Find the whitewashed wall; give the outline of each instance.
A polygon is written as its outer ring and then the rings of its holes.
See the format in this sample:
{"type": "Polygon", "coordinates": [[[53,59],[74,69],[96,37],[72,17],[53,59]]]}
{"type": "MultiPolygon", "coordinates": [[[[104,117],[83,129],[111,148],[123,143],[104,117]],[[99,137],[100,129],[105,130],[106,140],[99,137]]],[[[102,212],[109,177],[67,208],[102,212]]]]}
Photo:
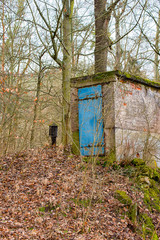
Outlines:
{"type": "Polygon", "coordinates": [[[156,160],[158,165],[160,166],[160,91],[155,88],[146,86],[141,84],[123,80],[117,79],[114,89],[115,109],[115,140],[116,154],[118,159],[122,159],[128,157],[132,158],[138,156],[147,160],[156,160]]]}

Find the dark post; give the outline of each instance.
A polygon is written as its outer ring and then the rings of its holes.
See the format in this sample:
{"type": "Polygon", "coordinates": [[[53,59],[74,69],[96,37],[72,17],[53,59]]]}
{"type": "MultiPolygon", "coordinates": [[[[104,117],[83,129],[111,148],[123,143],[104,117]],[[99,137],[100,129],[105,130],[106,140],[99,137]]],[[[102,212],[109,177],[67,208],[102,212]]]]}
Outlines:
{"type": "Polygon", "coordinates": [[[49,136],[51,136],[52,144],[52,145],[56,145],[56,140],[58,128],[59,127],[55,124],[53,124],[49,126],[49,136]]]}

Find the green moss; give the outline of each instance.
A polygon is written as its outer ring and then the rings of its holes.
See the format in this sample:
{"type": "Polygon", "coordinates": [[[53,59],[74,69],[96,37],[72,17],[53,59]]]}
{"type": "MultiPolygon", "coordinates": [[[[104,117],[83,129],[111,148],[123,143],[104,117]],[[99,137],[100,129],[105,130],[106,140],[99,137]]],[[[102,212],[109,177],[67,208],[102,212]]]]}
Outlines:
{"type": "Polygon", "coordinates": [[[155,87],[160,88],[160,84],[159,82],[155,82],[145,78],[143,78],[139,76],[132,75],[128,73],[119,71],[117,71],[116,75],[120,76],[120,77],[129,79],[140,83],[144,84],[148,86],[152,86],[155,87]]]}
{"type": "MultiPolygon", "coordinates": [[[[129,162],[123,162],[122,164],[122,168],[120,169],[120,173],[124,175],[130,176],[130,180],[131,178],[135,184],[135,182],[137,183],[137,187],[140,191],[144,193],[144,197],[143,199],[144,203],[146,206],[147,211],[151,213],[156,211],[160,213],[160,188],[159,179],[160,173],[159,169],[154,169],[146,165],[144,161],[140,159],[134,159],[133,161],[129,162]]],[[[127,215],[132,222],[135,227],[135,230],[140,231],[143,235],[143,239],[153,239],[157,240],[158,239],[154,224],[153,224],[152,220],[149,216],[149,214],[144,213],[144,212],[141,207],[140,209],[138,206],[127,194],[125,191],[121,191],[117,190],[114,195],[116,199],[118,199],[121,203],[126,205],[125,211],[124,214],[127,215]]],[[[120,206],[121,212],[122,216],[123,215],[122,211],[124,211],[120,206]]]]}
{"type": "Polygon", "coordinates": [[[146,205],[150,205],[151,200],[150,195],[148,190],[145,190],[144,195],[144,202],[146,205]]]}
{"type": "Polygon", "coordinates": [[[128,213],[128,216],[130,220],[134,223],[138,222],[137,221],[137,204],[135,203],[131,205],[130,206],[128,213]]]}
{"type": "Polygon", "coordinates": [[[109,78],[114,76],[116,72],[117,71],[111,71],[107,72],[104,72],[98,73],[92,76],[92,80],[98,80],[105,79],[109,79],[109,78]]]}
{"type": "Polygon", "coordinates": [[[114,196],[114,197],[120,201],[121,203],[126,205],[129,206],[132,204],[132,200],[127,194],[125,191],[116,190],[114,196]]]}
{"type": "Polygon", "coordinates": [[[45,212],[45,207],[40,207],[39,210],[41,212],[45,212]]]}
{"type": "Polygon", "coordinates": [[[158,189],[154,189],[150,188],[149,190],[150,196],[152,201],[151,201],[153,208],[154,208],[158,211],[160,212],[160,199],[159,190],[158,189]]]}
{"type": "Polygon", "coordinates": [[[160,174],[157,170],[150,167],[146,165],[139,165],[141,166],[137,166],[138,173],[139,173],[143,176],[147,176],[151,179],[156,180],[154,181],[160,182],[160,174]]]}
{"type": "Polygon", "coordinates": [[[132,160],[131,163],[132,165],[136,166],[145,165],[145,161],[142,159],[136,158],[132,160]]]}
{"type": "Polygon", "coordinates": [[[87,86],[100,83],[109,82],[114,81],[114,76],[116,75],[120,77],[125,80],[127,80],[127,79],[132,81],[135,82],[149,86],[153,87],[160,88],[160,83],[152,81],[148,79],[143,78],[139,76],[132,75],[128,73],[119,71],[120,70],[118,70],[114,71],[104,72],[100,73],[86,76],[74,78],[71,79],[71,87],[78,87],[87,86]]]}
{"type": "Polygon", "coordinates": [[[150,168],[148,166],[144,165],[140,166],[138,166],[137,169],[142,176],[146,176],[150,177],[150,168]]]}
{"type": "Polygon", "coordinates": [[[69,157],[67,158],[73,159],[74,155],[72,154],[67,156],[69,157]]]}
{"type": "Polygon", "coordinates": [[[157,186],[157,182],[155,180],[151,179],[150,180],[150,184],[151,182],[150,188],[156,189],[157,188],[156,184],[157,186]]]}
{"type": "Polygon", "coordinates": [[[157,170],[150,168],[149,167],[145,165],[146,166],[139,166],[138,169],[139,174],[141,174],[141,176],[137,176],[137,182],[144,193],[144,202],[147,206],[150,211],[151,211],[154,209],[160,212],[160,188],[159,184],[160,178],[159,173],[157,170]],[[149,183],[147,187],[146,185],[146,182],[141,181],[139,181],[143,179],[142,178],[146,179],[145,178],[149,179],[149,183]],[[142,184],[139,184],[140,183],[142,184]]]}
{"type": "Polygon", "coordinates": [[[75,87],[79,88],[77,87],[89,86],[102,83],[107,83],[115,81],[114,78],[115,80],[115,76],[117,72],[118,71],[111,71],[107,72],[104,72],[91,75],[84,76],[80,77],[74,78],[71,79],[71,87],[75,87]]]}
{"type": "Polygon", "coordinates": [[[153,169],[152,174],[152,179],[156,181],[156,182],[160,182],[160,173],[155,169],[153,169]]]}
{"type": "Polygon", "coordinates": [[[153,184],[150,188],[146,189],[143,189],[144,193],[144,202],[147,206],[149,209],[150,210],[154,209],[160,212],[160,192],[158,186],[157,187],[155,183],[153,188],[153,184]]]}
{"type": "Polygon", "coordinates": [[[103,156],[99,157],[100,162],[103,167],[109,167],[111,166],[114,170],[114,166],[116,170],[118,166],[119,169],[119,165],[116,160],[116,156],[115,151],[110,151],[110,153],[109,153],[105,156],[103,156]]]}
{"type": "Polygon", "coordinates": [[[128,196],[126,192],[124,191],[117,190],[114,195],[114,197],[120,201],[121,203],[126,205],[127,207],[128,205],[128,210],[127,215],[131,221],[135,224],[137,221],[137,203],[132,203],[132,199],[128,196]]]}
{"type": "Polygon", "coordinates": [[[76,131],[72,133],[72,139],[73,137],[72,145],[71,149],[73,154],[78,155],[80,155],[79,142],[79,131],[76,131]]]}
{"type": "Polygon", "coordinates": [[[156,232],[153,232],[152,237],[151,239],[154,240],[159,240],[158,236],[157,236],[156,232]]]}
{"type": "Polygon", "coordinates": [[[153,223],[151,218],[145,213],[144,213],[140,215],[140,221],[143,226],[145,226],[145,233],[148,234],[152,234],[154,232],[155,228],[154,224],[153,223]]]}
{"type": "Polygon", "coordinates": [[[115,163],[116,161],[116,155],[114,150],[112,151],[110,151],[109,155],[107,157],[107,161],[111,164],[115,163]]]}
{"type": "Polygon", "coordinates": [[[159,193],[158,189],[156,189],[150,188],[149,191],[151,196],[157,199],[158,199],[158,195],[157,190],[159,193]]]}
{"type": "Polygon", "coordinates": [[[102,72],[95,74],[83,76],[74,78],[71,79],[71,84],[77,82],[89,81],[100,80],[107,79],[111,77],[116,76],[114,75],[118,72],[116,71],[110,71],[106,72],[102,72]]]}

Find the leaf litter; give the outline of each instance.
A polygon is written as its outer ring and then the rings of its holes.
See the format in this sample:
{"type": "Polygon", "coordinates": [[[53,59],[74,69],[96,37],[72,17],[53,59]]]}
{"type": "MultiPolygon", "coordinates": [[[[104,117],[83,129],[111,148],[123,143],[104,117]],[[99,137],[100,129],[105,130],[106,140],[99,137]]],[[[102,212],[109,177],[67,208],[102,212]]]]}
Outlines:
{"type": "MultiPolygon", "coordinates": [[[[106,239],[110,240],[117,239],[127,240],[131,239],[136,240],[142,239],[139,234],[132,230],[130,221],[125,213],[127,210],[119,201],[114,198],[114,192],[118,189],[127,191],[134,201],[138,203],[141,208],[144,208],[143,201],[143,194],[135,190],[128,178],[118,175],[114,171],[110,171],[100,165],[95,165],[83,162],[81,158],[73,155],[66,155],[50,148],[31,150],[16,154],[6,156],[0,159],[0,239],[9,240],[29,239],[38,240],[59,240],[63,239],[84,240],[101,240],[106,239]],[[124,209],[122,213],[119,209],[124,209]]],[[[153,218],[158,222],[158,215],[154,214],[153,218]]]]}

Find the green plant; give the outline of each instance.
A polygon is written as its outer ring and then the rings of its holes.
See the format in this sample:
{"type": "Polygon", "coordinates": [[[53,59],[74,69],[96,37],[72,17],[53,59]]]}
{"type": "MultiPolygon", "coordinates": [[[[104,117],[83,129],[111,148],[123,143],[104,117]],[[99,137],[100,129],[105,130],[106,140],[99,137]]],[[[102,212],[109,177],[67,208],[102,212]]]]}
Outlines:
{"type": "Polygon", "coordinates": [[[123,204],[130,206],[132,204],[132,200],[127,194],[125,191],[116,190],[114,196],[116,199],[117,199],[123,204]]]}
{"type": "Polygon", "coordinates": [[[155,231],[155,227],[153,223],[151,218],[145,213],[143,213],[142,215],[141,213],[139,220],[140,224],[142,224],[142,235],[144,240],[147,235],[151,236],[155,236],[154,237],[156,240],[156,235],[157,235],[155,231]]]}
{"type": "Polygon", "coordinates": [[[76,198],[72,199],[72,200],[75,204],[80,206],[83,207],[87,208],[89,205],[91,201],[91,199],[74,199],[76,198]]]}

